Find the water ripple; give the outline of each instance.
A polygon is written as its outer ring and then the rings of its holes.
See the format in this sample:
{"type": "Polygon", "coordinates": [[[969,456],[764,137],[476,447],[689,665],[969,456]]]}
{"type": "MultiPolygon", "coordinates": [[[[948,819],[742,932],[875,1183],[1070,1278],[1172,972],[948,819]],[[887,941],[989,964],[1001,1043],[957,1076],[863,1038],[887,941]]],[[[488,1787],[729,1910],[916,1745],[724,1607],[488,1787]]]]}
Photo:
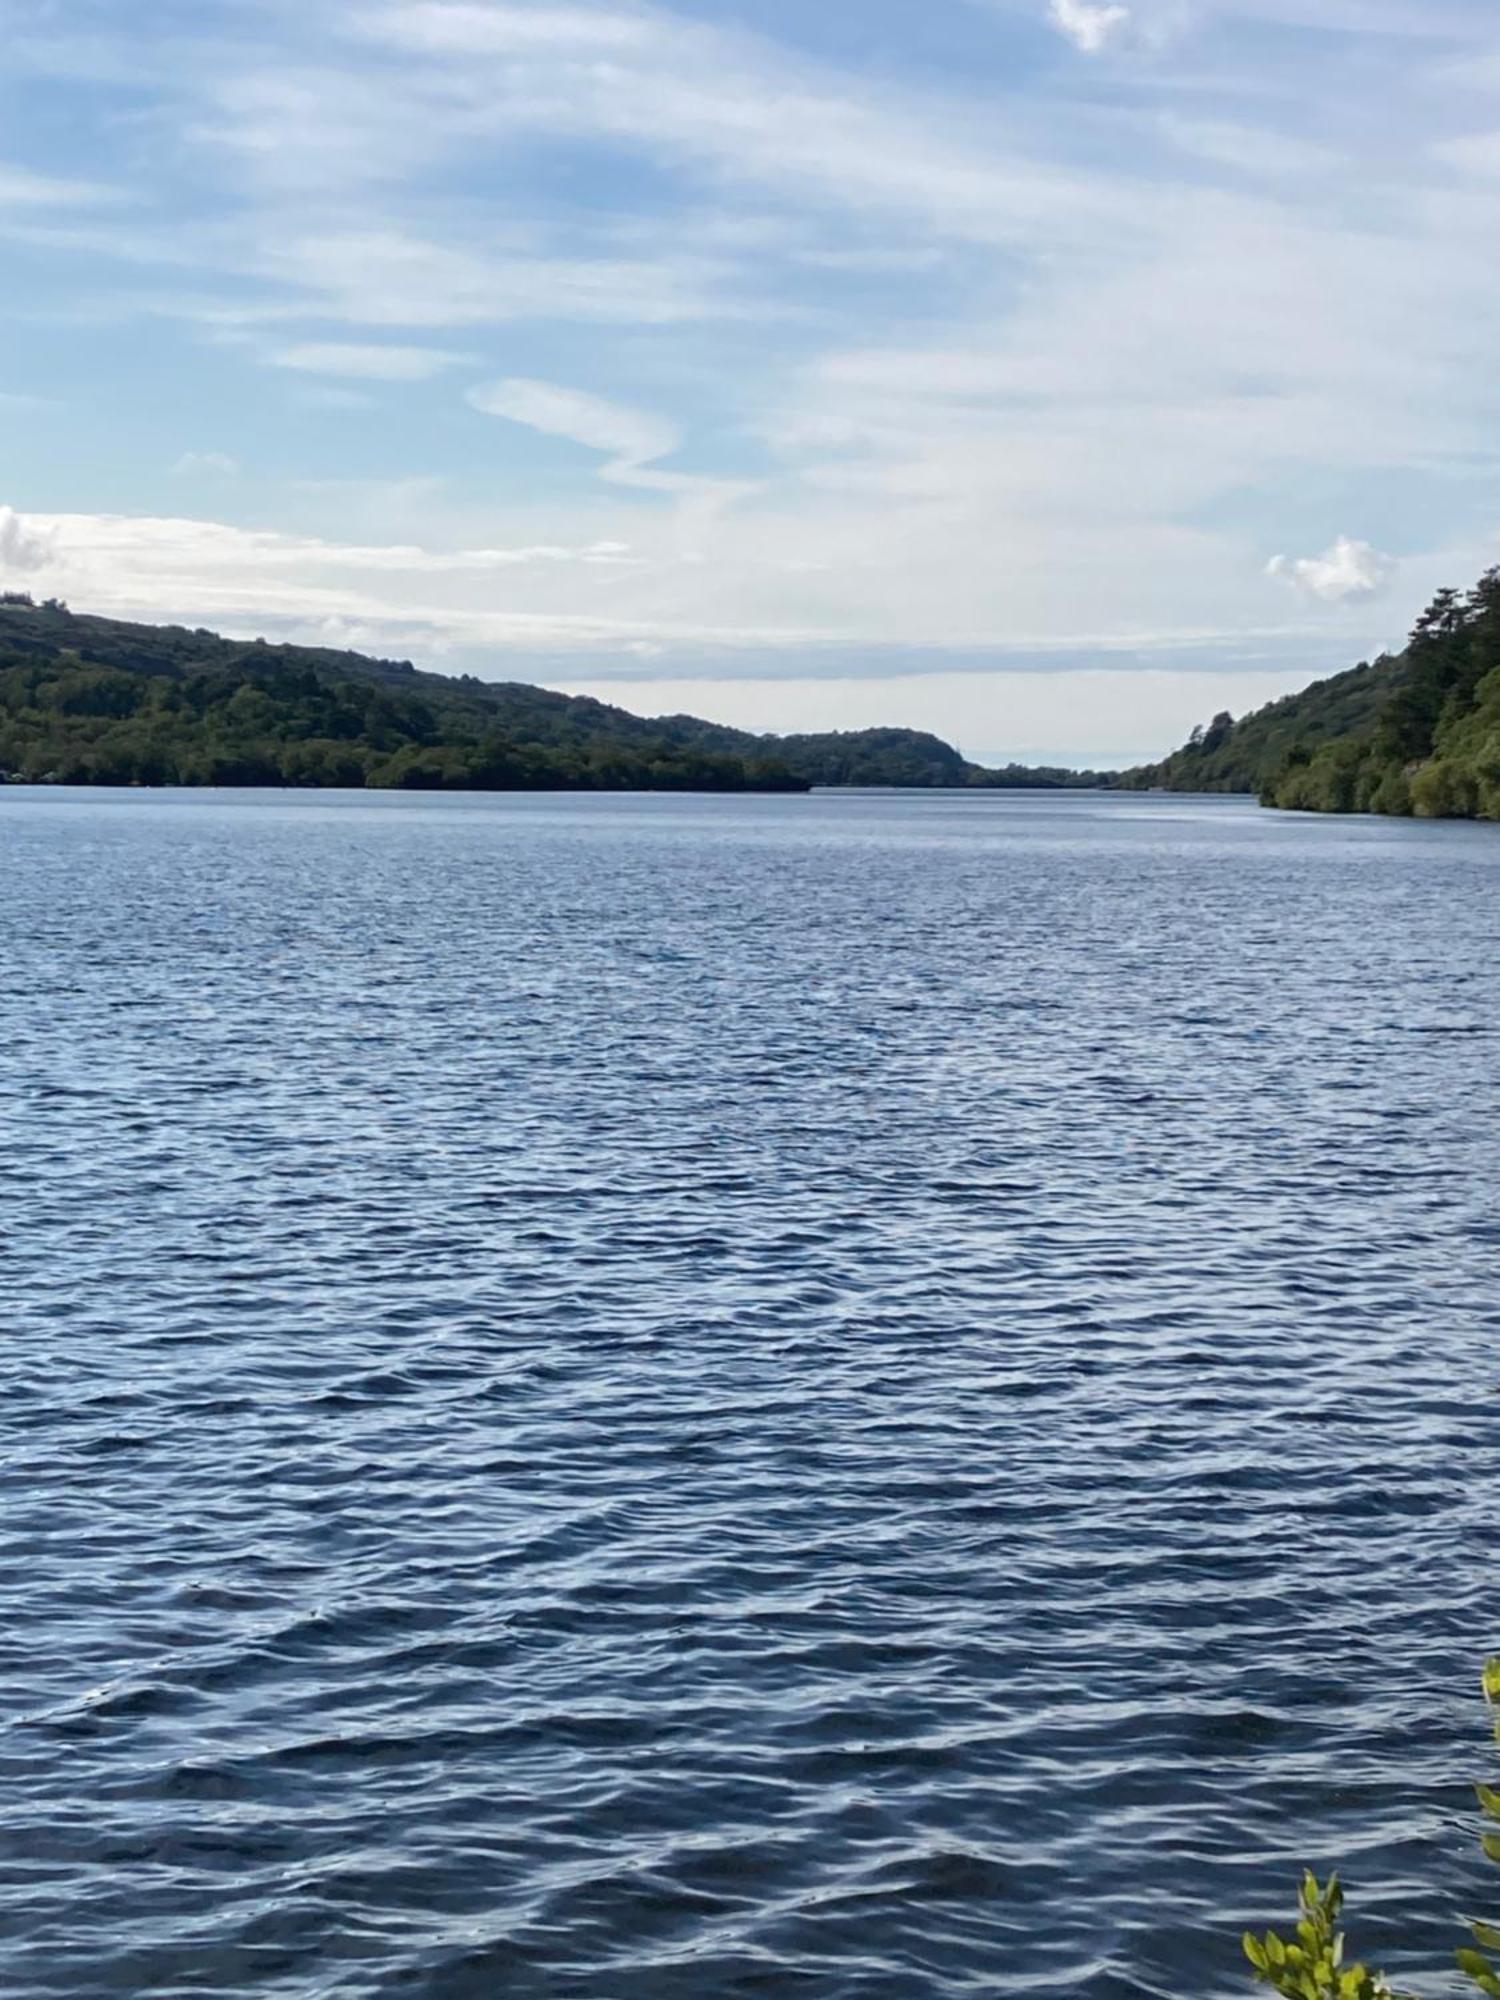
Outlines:
{"type": "Polygon", "coordinates": [[[27,794],[0,792],[4,934],[0,1538],[0,1954],[10,1994],[557,2000],[1119,2000],[1237,1993],[1236,1933],[1282,1913],[1296,1866],[1344,1863],[1371,1949],[1441,1962],[1481,1883],[1462,1818],[1485,1754],[1473,1669],[1494,1632],[1500,1114],[1494,829],[1301,821],[1218,800],[864,797],[737,801],[27,794]]]}

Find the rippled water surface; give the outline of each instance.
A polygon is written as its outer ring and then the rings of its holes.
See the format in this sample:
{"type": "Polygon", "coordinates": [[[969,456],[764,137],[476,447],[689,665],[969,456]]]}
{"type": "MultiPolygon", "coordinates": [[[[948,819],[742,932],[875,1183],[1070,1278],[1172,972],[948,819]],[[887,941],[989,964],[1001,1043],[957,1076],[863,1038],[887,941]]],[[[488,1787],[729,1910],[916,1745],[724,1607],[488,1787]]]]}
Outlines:
{"type": "Polygon", "coordinates": [[[1343,1860],[1365,1944],[1441,1964],[1456,1908],[1481,1897],[1465,1788],[1491,1757],[1475,1688],[1479,1654],[1499,1636],[1500,830],[1271,817],[1240,801],[856,795],[746,801],[40,793],[0,791],[0,1312],[0,1983],[8,1995],[471,2000],[980,2000],[1238,1993],[1238,1930],[1282,1913],[1297,1864],[1343,1860]]]}

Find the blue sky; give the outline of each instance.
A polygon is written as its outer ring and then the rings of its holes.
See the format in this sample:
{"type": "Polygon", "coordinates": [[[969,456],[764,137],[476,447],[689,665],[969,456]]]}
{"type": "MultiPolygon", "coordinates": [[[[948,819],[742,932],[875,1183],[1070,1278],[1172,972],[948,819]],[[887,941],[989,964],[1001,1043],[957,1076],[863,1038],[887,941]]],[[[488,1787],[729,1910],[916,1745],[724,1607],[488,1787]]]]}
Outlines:
{"type": "Polygon", "coordinates": [[[63,594],[79,607],[374,648],[426,664],[603,693],[645,712],[682,708],[766,728],[910,722],[938,729],[975,754],[1120,758],[1162,750],[1220,706],[1240,710],[1395,641],[1432,591],[1499,560],[1500,17],[1488,0],[690,0],[652,6],[427,0],[0,0],[0,583],[63,594]]]}

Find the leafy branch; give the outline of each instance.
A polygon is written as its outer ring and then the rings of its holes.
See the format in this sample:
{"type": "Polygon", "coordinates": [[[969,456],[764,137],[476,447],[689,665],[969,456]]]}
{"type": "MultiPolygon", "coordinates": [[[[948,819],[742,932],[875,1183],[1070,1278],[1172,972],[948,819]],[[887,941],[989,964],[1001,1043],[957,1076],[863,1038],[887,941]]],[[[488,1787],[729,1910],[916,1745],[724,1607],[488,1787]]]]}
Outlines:
{"type": "MultiPolygon", "coordinates": [[[[1466,1948],[1458,1953],[1458,1964],[1482,1992],[1500,2000],[1500,1971],[1490,1953],[1500,1952],[1500,1928],[1476,1921],[1471,1927],[1478,1949],[1466,1948]]],[[[1491,1658],[1484,1668],[1484,1689],[1487,1700],[1497,1713],[1494,1729],[1495,1740],[1500,1746],[1500,1658],[1491,1658]]],[[[1500,1793],[1481,1783],[1475,1789],[1481,1809],[1491,1821],[1500,1823],[1500,1793]]],[[[1500,1833],[1486,1831],[1481,1838],[1481,1844],[1488,1858],[1500,1864],[1500,1833]]]]}
{"type": "MultiPolygon", "coordinates": [[[[1299,1893],[1300,1920],[1291,1939],[1270,1931],[1262,1937],[1246,1932],[1243,1947],[1260,1983],[1291,2000],[1416,2000],[1415,1996],[1398,1994],[1383,1976],[1360,1963],[1346,1964],[1346,1936],[1338,1926],[1345,1896],[1336,1874],[1324,1885],[1308,1872],[1299,1893]]],[[[1500,2000],[1500,1948],[1500,1927],[1476,1921],[1471,1927],[1476,1945],[1457,1952],[1458,1966],[1490,2000],[1500,2000]]],[[[1484,1667],[1483,1684],[1486,1700],[1497,1713],[1493,1732],[1500,1745],[1500,1658],[1491,1658],[1484,1667]]],[[[1482,1783],[1475,1787],[1479,1805],[1488,1819],[1500,1826],[1500,1792],[1482,1783]]],[[[1489,1859],[1500,1863],[1500,1832],[1486,1831],[1480,1841],[1489,1859]]]]}
{"type": "Polygon", "coordinates": [[[1345,1965],[1346,1935],[1337,1927],[1345,1896],[1336,1874],[1323,1886],[1310,1871],[1305,1877],[1299,1895],[1301,1918],[1291,1941],[1271,1932],[1260,1938],[1247,1931],[1243,1947],[1261,1982],[1291,2000],[1413,2000],[1413,1996],[1396,1995],[1383,1976],[1372,1972],[1362,1964],[1345,1965]]]}

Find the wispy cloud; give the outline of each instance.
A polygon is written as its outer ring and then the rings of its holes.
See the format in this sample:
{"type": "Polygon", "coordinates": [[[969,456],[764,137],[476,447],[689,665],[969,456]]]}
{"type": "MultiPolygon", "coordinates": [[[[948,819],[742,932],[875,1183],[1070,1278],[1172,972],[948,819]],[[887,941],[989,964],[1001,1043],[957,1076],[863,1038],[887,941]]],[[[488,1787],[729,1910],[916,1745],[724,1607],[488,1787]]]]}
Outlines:
{"type": "Polygon", "coordinates": [[[1161,131],[1172,145],[1198,159],[1253,177],[1314,180],[1337,173],[1342,161],[1338,149],[1315,140],[1242,122],[1216,119],[1186,118],[1170,113],[1161,119],[1161,131]]]}
{"type": "Polygon", "coordinates": [[[0,162],[0,209],[34,210],[87,208],[113,205],[121,200],[120,192],[106,185],[47,174],[0,162]]]}
{"type": "MultiPolygon", "coordinates": [[[[773,655],[777,674],[890,673],[893,659],[1136,662],[1195,653],[1226,674],[1269,660],[1335,665],[1430,587],[1494,552],[1488,498],[1500,473],[1500,398],[1489,363],[1500,276],[1477,250],[1500,224],[1494,25],[1482,0],[977,0],[964,17],[890,8],[872,37],[862,0],[728,11],[693,0],[323,0],[204,9],[151,0],[112,32],[106,6],[0,3],[8,28],[0,233],[6,245],[7,381],[50,392],[48,490],[63,476],[77,500],[54,545],[77,600],[300,630],[410,631],[412,647],[584,649],[647,677],[696,646],[724,674],[773,655]],[[219,452],[256,469],[234,497],[261,510],[262,532],[176,519],[219,452]],[[1315,550],[1368,514],[1402,565],[1350,537],[1266,576],[1268,549],[1315,550]],[[136,521],[91,512],[121,489],[137,492],[136,521]],[[359,421],[370,406],[406,416],[420,389],[424,423],[359,421]],[[212,451],[173,458],[213,410],[212,451]],[[162,411],[156,448],[141,452],[140,412],[162,411]],[[62,146],[52,92],[84,141],[62,146]]],[[[22,484],[26,537],[54,534],[22,484]]]]}
{"type": "Polygon", "coordinates": [[[1005,143],[979,108],[915,101],[890,88],[859,85],[744,34],[700,25],[668,12],[482,7],[445,0],[416,0],[365,16],[365,32],[390,47],[445,61],[441,85],[450,119],[473,121],[490,134],[588,137],[625,146],[675,167],[851,213],[872,212],[964,239],[997,243],[1081,216],[1090,203],[1119,208],[1101,186],[1005,143]]]}
{"type": "Polygon", "coordinates": [[[1434,158],[1464,174],[1500,180],[1500,128],[1470,133],[1439,142],[1433,149],[1434,158]]]}
{"type": "Polygon", "coordinates": [[[400,224],[375,229],[351,219],[346,225],[275,232],[243,254],[255,275],[293,290],[303,311],[361,328],[464,328],[544,321],[669,326],[718,319],[767,317],[765,303],[721,294],[728,268],[669,252],[649,257],[571,255],[508,247],[460,222],[440,238],[400,224]]]}
{"type": "Polygon", "coordinates": [[[562,438],[605,456],[598,476],[609,484],[672,497],[678,504],[679,527],[695,544],[694,561],[706,553],[700,542],[725,510],[754,493],[754,483],[705,476],[663,468],[659,462],[680,450],[683,440],[679,428],[667,419],[578,390],[538,380],[510,379],[471,390],[468,400],[476,410],[517,423],[549,437],[562,438]]]}
{"type": "Polygon", "coordinates": [[[424,347],[354,343],[309,342],[272,350],[264,357],[271,366],[315,375],[394,383],[409,383],[427,380],[458,364],[464,357],[445,350],[424,347]]]}
{"type": "Polygon", "coordinates": [[[171,467],[174,475],[181,477],[196,477],[233,478],[238,476],[241,470],[240,463],[232,454],[216,451],[187,451],[180,455],[171,467]]]}
{"type": "Polygon", "coordinates": [[[659,417],[610,402],[596,395],[542,381],[516,378],[476,388],[468,394],[471,405],[485,414],[506,419],[549,436],[563,438],[607,457],[602,476],[622,484],[639,484],[646,469],[679,449],[682,436],[675,425],[659,417]]]}

